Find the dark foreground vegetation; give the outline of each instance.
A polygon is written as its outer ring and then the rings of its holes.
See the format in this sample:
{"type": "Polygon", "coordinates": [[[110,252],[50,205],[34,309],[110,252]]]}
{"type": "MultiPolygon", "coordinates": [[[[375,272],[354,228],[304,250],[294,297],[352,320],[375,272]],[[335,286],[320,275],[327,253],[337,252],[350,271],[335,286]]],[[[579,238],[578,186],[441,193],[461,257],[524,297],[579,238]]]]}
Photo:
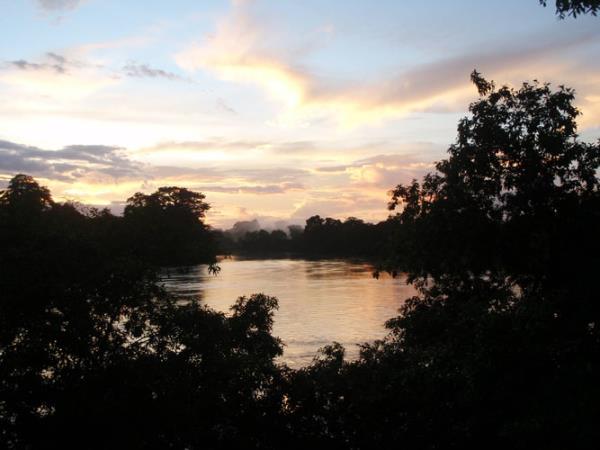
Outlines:
{"type": "MultiPolygon", "coordinates": [[[[421,294],[406,301],[398,316],[387,323],[390,333],[387,339],[364,345],[358,361],[344,361],[344,349],[336,343],[322,351],[311,366],[293,372],[275,361],[283,344],[270,334],[277,300],[261,294],[238,299],[227,316],[197,304],[176,302],[157,283],[156,266],[214,261],[216,251],[202,218],[207,208],[203,195],[178,188],[164,188],[151,195],[135,194],[122,216],[53,201],[48,191],[28,176],[17,175],[0,195],[0,435],[3,448],[80,448],[84,449],[151,448],[318,448],[339,449],[406,448],[433,449],[499,448],[594,449],[600,438],[600,310],[597,275],[600,264],[600,194],[599,187],[600,145],[580,142],[576,133],[577,111],[571,89],[534,83],[515,89],[495,86],[474,72],[472,78],[481,96],[458,126],[458,138],[432,175],[394,189],[389,208],[400,211],[386,224],[387,246],[380,270],[407,272],[421,294]]],[[[361,228],[360,222],[330,223],[313,217],[314,246],[327,246],[318,233],[329,227],[361,228]]]]}

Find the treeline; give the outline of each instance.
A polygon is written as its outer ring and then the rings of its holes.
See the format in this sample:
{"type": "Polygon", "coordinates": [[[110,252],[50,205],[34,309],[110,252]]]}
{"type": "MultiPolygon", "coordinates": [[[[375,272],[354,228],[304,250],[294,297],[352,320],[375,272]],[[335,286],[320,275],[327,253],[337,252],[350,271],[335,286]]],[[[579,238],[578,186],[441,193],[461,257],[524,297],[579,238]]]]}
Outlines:
{"type": "Polygon", "coordinates": [[[264,229],[234,233],[230,231],[215,231],[215,238],[218,244],[220,251],[226,254],[235,254],[259,256],[290,254],[298,256],[315,258],[320,257],[345,257],[380,258],[388,249],[395,224],[394,218],[374,224],[365,222],[360,219],[350,217],[343,221],[332,218],[324,218],[316,215],[308,218],[304,227],[293,225],[288,227],[287,232],[279,229],[268,231],[264,229]]]}
{"type": "MultiPolygon", "coordinates": [[[[309,367],[294,371],[275,361],[284,345],[271,334],[277,299],[260,294],[238,299],[227,316],[193,302],[185,304],[169,296],[157,282],[154,256],[150,264],[141,248],[113,243],[111,227],[120,222],[103,212],[81,213],[76,207],[52,203],[49,193],[28,177],[18,176],[0,196],[0,293],[0,439],[6,448],[215,448],[316,448],[339,449],[406,448],[432,449],[498,448],[595,449],[600,437],[600,305],[597,282],[600,265],[600,179],[600,145],[578,140],[573,90],[534,83],[517,88],[497,87],[474,72],[472,78],[481,96],[458,126],[458,138],[432,175],[394,189],[389,209],[397,211],[382,270],[406,272],[419,290],[387,324],[389,337],[362,346],[358,361],[345,361],[343,347],[335,343],[323,349],[309,367]]],[[[157,199],[161,212],[178,206],[197,216],[192,203],[157,199]]],[[[133,198],[131,207],[148,208],[148,201],[133,198]]],[[[316,231],[325,229],[327,220],[313,220],[316,231]]],[[[164,244],[177,246],[177,238],[164,244]]]]}
{"type": "Polygon", "coordinates": [[[19,252],[24,241],[42,241],[52,244],[67,239],[94,242],[105,252],[117,255],[127,255],[155,266],[175,266],[206,263],[211,264],[216,261],[217,246],[210,229],[202,220],[209,207],[203,194],[177,187],[163,187],[148,195],[137,193],[127,200],[123,216],[115,216],[107,209],[90,208],[73,202],[58,203],[53,200],[48,189],[41,186],[30,176],[19,174],[11,179],[7,189],[0,192],[1,237],[3,250],[19,252]]]}

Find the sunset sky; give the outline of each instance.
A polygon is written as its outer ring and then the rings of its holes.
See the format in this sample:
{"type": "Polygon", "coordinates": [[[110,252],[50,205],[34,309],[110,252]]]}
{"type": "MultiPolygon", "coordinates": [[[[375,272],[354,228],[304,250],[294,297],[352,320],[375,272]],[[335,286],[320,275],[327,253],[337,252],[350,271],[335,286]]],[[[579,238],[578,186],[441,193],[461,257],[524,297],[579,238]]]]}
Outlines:
{"type": "Polygon", "coordinates": [[[600,137],[600,19],[586,16],[558,20],[552,6],[543,9],[537,0],[458,1],[246,0],[0,0],[0,188],[17,172],[29,173],[51,189],[56,199],[108,206],[119,212],[123,200],[138,190],[148,193],[163,185],[179,185],[204,192],[212,208],[207,221],[217,227],[228,227],[237,220],[257,219],[267,226],[279,221],[300,223],[313,214],[343,218],[353,215],[371,221],[386,218],[387,191],[400,182],[406,182],[431,170],[455,138],[457,122],[477,95],[468,75],[475,68],[498,83],[515,85],[535,79],[575,87],[582,116],[579,122],[581,138],[592,142],[600,137]]]}

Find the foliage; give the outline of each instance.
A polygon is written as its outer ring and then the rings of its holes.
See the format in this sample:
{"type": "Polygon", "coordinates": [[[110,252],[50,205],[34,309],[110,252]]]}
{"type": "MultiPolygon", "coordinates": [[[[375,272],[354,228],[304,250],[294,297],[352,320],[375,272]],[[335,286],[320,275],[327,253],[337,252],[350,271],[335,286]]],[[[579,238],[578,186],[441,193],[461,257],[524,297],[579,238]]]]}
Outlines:
{"type": "Polygon", "coordinates": [[[519,276],[557,275],[571,272],[573,258],[593,258],[581,267],[593,267],[596,260],[593,251],[584,251],[583,246],[596,244],[585,240],[598,219],[598,179],[596,174],[600,163],[600,151],[597,144],[582,143],[577,139],[576,120],[580,113],[572,104],[575,92],[562,86],[553,92],[548,84],[526,83],[518,90],[506,87],[497,89],[474,72],[472,78],[483,97],[469,107],[471,115],[459,121],[457,142],[449,148],[450,158],[435,164],[439,173],[426,175],[422,183],[414,181],[409,186],[399,185],[393,191],[389,209],[403,208],[396,218],[400,225],[395,264],[420,276],[469,271],[475,274],[502,269],[519,276]],[[523,254],[536,256],[523,259],[523,254]]]}
{"type": "Polygon", "coordinates": [[[576,132],[577,109],[572,105],[574,91],[561,86],[555,92],[545,83],[524,84],[519,90],[496,86],[474,71],[472,78],[482,97],[470,106],[470,115],[459,122],[457,142],[449,148],[449,158],[438,163],[437,172],[407,186],[399,185],[392,191],[391,209],[401,208],[396,217],[396,242],[386,269],[394,272],[406,270],[419,289],[419,295],[405,301],[399,316],[388,321],[389,338],[362,347],[360,360],[348,363],[328,356],[291,377],[289,418],[309,446],[314,438],[332,448],[396,448],[402,445],[420,448],[594,448],[599,437],[600,391],[595,381],[600,373],[600,337],[597,326],[600,318],[596,281],[600,250],[596,236],[600,223],[599,183],[598,174],[600,145],[579,142],[576,132]]]}
{"type": "MultiPolygon", "coordinates": [[[[600,8],[600,1],[596,0],[556,0],[556,13],[562,20],[568,15],[575,17],[584,14],[589,14],[596,16],[600,8]]],[[[540,0],[540,4],[547,7],[547,0],[540,0]]]]}
{"type": "Polygon", "coordinates": [[[162,266],[174,266],[189,265],[208,262],[215,263],[216,246],[209,229],[202,221],[210,207],[203,194],[194,192],[185,188],[173,187],[161,187],[155,192],[148,195],[137,193],[127,200],[127,204],[124,212],[124,225],[131,240],[132,247],[138,256],[144,260],[162,266]]]}
{"type": "Polygon", "coordinates": [[[203,194],[191,191],[185,188],[173,187],[162,187],[150,195],[146,195],[138,192],[128,199],[125,211],[125,215],[135,214],[139,210],[151,209],[163,211],[176,210],[181,210],[199,219],[204,218],[206,211],[210,209],[209,203],[204,202],[205,197],[203,194]]]}
{"type": "Polygon", "coordinates": [[[271,335],[276,299],[260,294],[238,299],[228,317],[191,302],[183,304],[168,296],[158,283],[153,266],[139,259],[131,249],[113,238],[123,222],[106,211],[89,210],[85,215],[75,205],[53,203],[48,193],[31,179],[19,177],[2,193],[0,273],[0,438],[4,448],[136,448],[235,447],[272,438],[256,430],[266,430],[274,407],[269,393],[280,372],[273,360],[283,351],[280,341],[271,335]],[[22,228],[14,219],[29,220],[29,227],[22,228]]]}

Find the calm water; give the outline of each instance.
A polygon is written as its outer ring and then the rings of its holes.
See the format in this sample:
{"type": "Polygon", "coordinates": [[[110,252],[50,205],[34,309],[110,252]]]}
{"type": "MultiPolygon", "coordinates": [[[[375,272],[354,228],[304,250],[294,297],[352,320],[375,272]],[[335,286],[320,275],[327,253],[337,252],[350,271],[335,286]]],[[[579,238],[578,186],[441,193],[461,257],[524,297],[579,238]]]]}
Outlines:
{"type": "Polygon", "coordinates": [[[372,267],[368,264],[343,260],[325,260],[315,261],[295,259],[269,259],[265,260],[225,259],[219,263],[222,270],[218,276],[208,274],[206,266],[197,266],[184,273],[170,273],[164,280],[166,287],[177,295],[196,296],[211,307],[226,313],[237,297],[254,293],[262,293],[277,297],[279,301],[279,310],[275,313],[274,335],[279,336],[285,343],[283,360],[294,368],[310,363],[319,348],[334,341],[339,342],[345,346],[349,358],[357,357],[358,351],[357,344],[381,338],[387,334],[383,322],[397,314],[398,309],[404,299],[414,294],[414,288],[406,283],[405,278],[384,276],[377,280],[372,277],[372,267]]]}

